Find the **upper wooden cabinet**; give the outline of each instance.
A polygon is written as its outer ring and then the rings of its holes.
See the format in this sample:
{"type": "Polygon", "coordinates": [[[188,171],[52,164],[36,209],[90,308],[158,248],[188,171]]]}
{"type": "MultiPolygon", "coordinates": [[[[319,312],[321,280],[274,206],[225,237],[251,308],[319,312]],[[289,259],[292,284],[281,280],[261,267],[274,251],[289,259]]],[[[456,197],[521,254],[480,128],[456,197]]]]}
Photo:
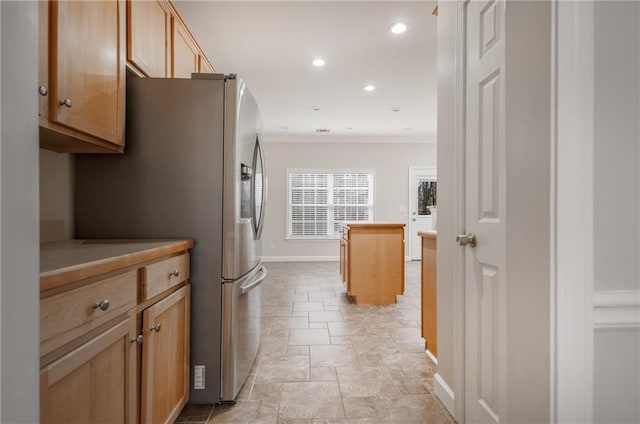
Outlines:
{"type": "Polygon", "coordinates": [[[41,50],[48,51],[48,55],[41,52],[40,94],[49,100],[41,103],[40,124],[43,129],[40,138],[41,146],[58,151],[83,152],[122,152],[124,145],[125,91],[125,4],[123,0],[111,1],[54,1],[42,4],[41,18],[45,18],[49,29],[41,38],[41,50]]]}
{"type": "Polygon", "coordinates": [[[200,48],[172,3],[167,0],[127,0],[127,62],[129,69],[139,76],[144,77],[161,77],[190,78],[192,73],[197,72],[214,73],[215,70],[200,48]]]}
{"type": "Polygon", "coordinates": [[[172,36],[173,68],[172,76],[175,78],[190,78],[192,73],[198,72],[199,64],[199,50],[183,24],[178,19],[173,19],[172,23],[173,27],[172,36]]]}
{"type": "Polygon", "coordinates": [[[153,77],[171,77],[171,52],[170,48],[172,15],[170,5],[165,1],[127,1],[127,59],[130,65],[137,68],[144,76],[153,77]]]}

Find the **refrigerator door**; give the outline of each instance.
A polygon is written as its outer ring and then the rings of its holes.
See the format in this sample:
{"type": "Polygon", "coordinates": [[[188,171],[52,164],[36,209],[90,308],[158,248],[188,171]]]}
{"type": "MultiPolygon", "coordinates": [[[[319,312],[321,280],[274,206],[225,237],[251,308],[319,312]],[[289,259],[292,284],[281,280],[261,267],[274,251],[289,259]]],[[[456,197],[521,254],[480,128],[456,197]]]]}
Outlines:
{"type": "Polygon", "coordinates": [[[225,402],[233,402],[250,372],[256,357],[260,343],[261,325],[261,284],[268,275],[265,266],[259,266],[241,279],[223,284],[223,310],[222,371],[221,400],[225,402]]]}
{"type": "Polygon", "coordinates": [[[254,234],[255,238],[260,240],[264,221],[264,216],[266,205],[266,196],[267,190],[264,154],[260,137],[258,135],[254,149],[253,168],[253,186],[252,193],[253,197],[252,202],[252,209],[254,224],[254,234]]]}
{"type": "Polygon", "coordinates": [[[223,245],[223,280],[236,280],[255,268],[261,262],[261,243],[256,233],[253,203],[255,184],[254,154],[256,142],[261,136],[261,119],[257,103],[241,78],[227,78],[225,85],[224,178],[223,245]]]}

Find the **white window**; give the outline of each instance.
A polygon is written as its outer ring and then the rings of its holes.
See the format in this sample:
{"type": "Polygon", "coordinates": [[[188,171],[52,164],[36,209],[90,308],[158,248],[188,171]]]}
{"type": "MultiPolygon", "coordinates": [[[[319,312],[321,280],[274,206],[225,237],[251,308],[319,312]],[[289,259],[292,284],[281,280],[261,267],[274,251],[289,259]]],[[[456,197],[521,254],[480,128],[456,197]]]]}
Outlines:
{"type": "Polygon", "coordinates": [[[373,188],[374,174],[372,170],[339,170],[287,169],[288,186],[287,205],[287,239],[315,239],[338,238],[339,222],[344,221],[373,221],[373,188]]]}

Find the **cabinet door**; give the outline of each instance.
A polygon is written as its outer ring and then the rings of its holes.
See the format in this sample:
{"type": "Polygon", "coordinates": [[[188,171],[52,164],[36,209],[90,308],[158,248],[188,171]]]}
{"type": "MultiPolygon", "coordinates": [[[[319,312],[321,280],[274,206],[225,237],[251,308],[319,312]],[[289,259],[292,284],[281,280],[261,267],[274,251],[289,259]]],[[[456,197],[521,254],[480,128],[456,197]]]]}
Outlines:
{"type": "Polygon", "coordinates": [[[125,9],[123,0],[116,1],[51,1],[50,56],[50,119],[55,122],[111,142],[122,145],[123,141],[125,96],[125,9]]]}
{"type": "Polygon", "coordinates": [[[215,72],[214,68],[210,65],[208,61],[204,55],[200,54],[199,57],[199,72],[202,73],[215,73],[215,72]]]}
{"type": "Polygon", "coordinates": [[[40,397],[41,423],[84,423],[107,422],[134,423],[136,419],[137,402],[136,387],[137,364],[136,359],[136,343],[132,342],[135,337],[135,317],[131,317],[94,338],[41,370],[40,397]]]}
{"type": "Polygon", "coordinates": [[[143,312],[143,330],[144,336],[142,360],[142,374],[141,423],[162,423],[173,422],[187,401],[189,392],[189,335],[190,285],[186,286],[153,305],[143,312]]]}
{"type": "Polygon", "coordinates": [[[170,26],[171,16],[169,8],[165,1],[127,0],[127,60],[147,76],[152,77],[170,77],[170,26]]]}
{"type": "Polygon", "coordinates": [[[179,20],[174,17],[172,21],[173,22],[172,45],[173,69],[172,76],[175,78],[191,78],[191,74],[198,71],[199,52],[191,37],[186,29],[179,20]]]}

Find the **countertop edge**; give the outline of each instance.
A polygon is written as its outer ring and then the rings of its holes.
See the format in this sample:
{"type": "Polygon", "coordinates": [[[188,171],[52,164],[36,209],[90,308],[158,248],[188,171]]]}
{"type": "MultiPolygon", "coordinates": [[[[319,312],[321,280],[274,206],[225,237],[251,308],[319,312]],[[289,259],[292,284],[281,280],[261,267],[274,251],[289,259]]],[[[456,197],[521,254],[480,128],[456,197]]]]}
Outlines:
{"type": "Polygon", "coordinates": [[[370,228],[387,227],[406,227],[405,223],[381,222],[349,222],[342,224],[350,228],[362,228],[366,227],[370,228]]]}
{"type": "Polygon", "coordinates": [[[70,283],[138,264],[156,259],[192,248],[194,245],[194,240],[176,240],[174,241],[167,241],[167,244],[153,248],[83,263],[40,273],[40,290],[41,292],[59,287],[70,283]]]}
{"type": "Polygon", "coordinates": [[[437,239],[437,232],[435,231],[418,231],[417,235],[420,237],[424,238],[433,239],[437,239]]]}

